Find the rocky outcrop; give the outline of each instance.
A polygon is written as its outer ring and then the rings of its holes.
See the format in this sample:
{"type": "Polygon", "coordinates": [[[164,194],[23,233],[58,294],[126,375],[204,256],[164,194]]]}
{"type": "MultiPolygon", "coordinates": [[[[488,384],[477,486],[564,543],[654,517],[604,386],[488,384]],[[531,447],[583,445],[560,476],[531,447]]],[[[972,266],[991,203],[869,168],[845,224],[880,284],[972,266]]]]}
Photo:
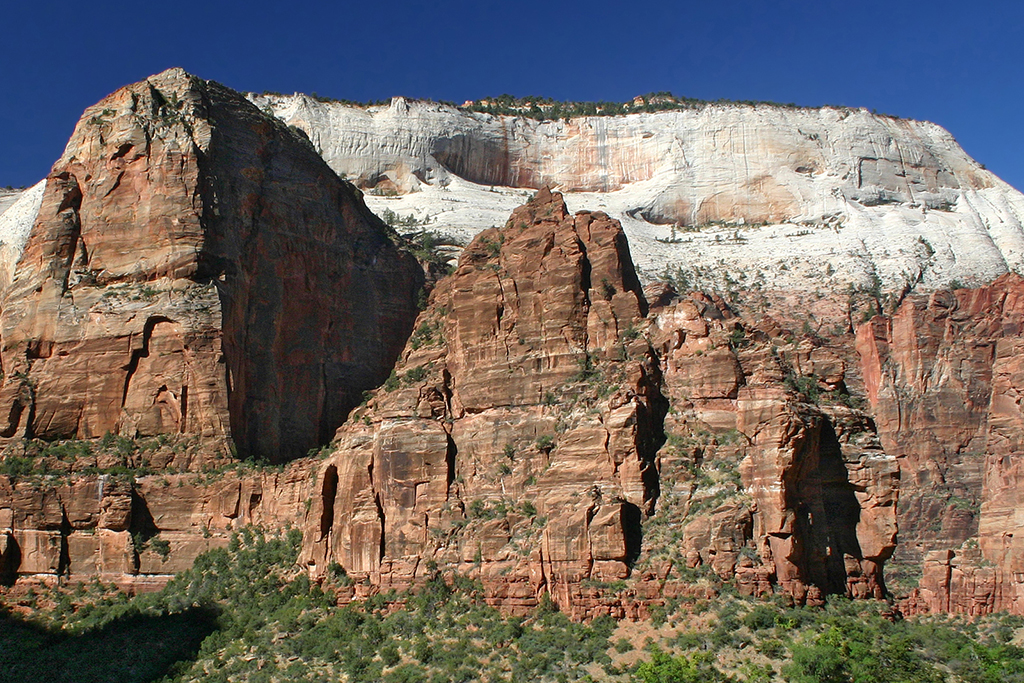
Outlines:
{"type": "Polygon", "coordinates": [[[713,589],[699,578],[704,568],[754,594],[785,591],[801,602],[818,602],[828,593],[880,598],[886,593],[882,570],[895,545],[896,463],[879,449],[866,414],[844,406],[844,363],[820,343],[786,341],[759,331],[748,334],[723,301],[700,296],[662,307],[649,316],[619,226],[602,214],[568,214],[559,195],[543,190],[502,228],[483,232],[465,251],[456,272],[438,286],[391,380],[339,431],[334,453],[320,466],[301,559],[315,578],[336,562],[353,578],[379,588],[409,586],[440,566],[482,579],[490,600],[516,611],[533,605],[545,590],[575,616],[632,614],[668,597],[713,589]],[[835,405],[816,406],[802,392],[818,392],[818,380],[835,405]],[[607,587],[629,577],[626,597],[607,587]],[[655,456],[667,430],[669,443],[655,456]]]}
{"type": "Polygon", "coordinates": [[[895,548],[899,468],[876,444],[869,416],[848,406],[844,362],[827,341],[813,335],[797,340],[769,319],[758,322],[738,319],[721,301],[695,296],[656,311],[651,334],[663,363],[666,392],[673,407],[665,426],[670,438],[662,456],[663,509],[656,521],[670,534],[673,528],[683,531],[682,549],[653,539],[655,555],[692,570],[706,568],[724,579],[735,580],[742,592],[760,595],[779,588],[799,601],[818,602],[828,593],[880,598],[886,594],[882,567],[895,548]]]}
{"type": "Polygon", "coordinates": [[[225,456],[232,440],[241,454],[277,461],[292,459],[327,441],[365,390],[385,379],[410,330],[423,273],[412,257],[401,253],[352,187],[339,179],[300,134],[261,112],[235,92],[174,69],[122,89],[87,110],[47,180],[36,219],[21,248],[15,248],[11,279],[0,304],[0,358],[5,378],[0,393],[0,435],[6,438],[95,438],[109,432],[122,435],[187,434],[199,436],[225,456]]]}
{"type": "Polygon", "coordinates": [[[620,226],[601,213],[568,214],[560,196],[544,190],[514,213],[503,228],[483,232],[464,252],[458,269],[438,286],[392,378],[339,432],[334,453],[318,468],[318,482],[302,559],[314,576],[322,575],[331,563],[339,563],[351,577],[380,586],[404,586],[425,576],[435,562],[482,579],[492,598],[513,609],[534,605],[542,592],[548,591],[569,610],[583,581],[608,581],[626,578],[640,550],[641,518],[652,510],[659,490],[655,457],[664,410],[658,363],[648,344],[630,331],[647,310],[620,226]]]}
{"type": "Polygon", "coordinates": [[[553,184],[569,192],[611,192],[655,178],[666,184],[644,210],[649,219],[685,226],[717,221],[763,222],[791,218],[803,211],[800,189],[824,180],[815,176],[835,173],[840,185],[849,189],[849,198],[865,204],[921,201],[937,205],[963,187],[978,189],[993,184],[961,151],[951,156],[955,144],[945,131],[931,124],[872,115],[863,110],[710,104],[682,110],[614,116],[581,116],[547,121],[476,113],[440,104],[394,98],[388,106],[364,107],[321,102],[298,94],[292,97],[256,96],[253,100],[305,131],[333,168],[345,169],[356,182],[371,188],[386,178],[395,189],[406,192],[420,188],[424,182],[444,181],[456,176],[481,185],[538,188],[553,184]],[[671,174],[667,169],[683,152],[688,159],[671,174]],[[720,190],[727,184],[735,188],[725,196],[720,190]]]}
{"type": "Polygon", "coordinates": [[[163,584],[175,573],[188,569],[199,554],[213,548],[226,546],[232,532],[251,524],[273,529],[303,526],[306,515],[310,462],[285,469],[258,471],[239,469],[222,473],[152,475],[135,478],[122,475],[78,475],[47,479],[0,476],[0,582],[11,585],[21,574],[43,580],[89,581],[95,578],[115,583],[127,590],[142,590],[163,584]]]}
{"type": "Polygon", "coordinates": [[[929,287],[944,287],[954,280],[980,284],[1024,263],[1024,197],[971,159],[948,132],[933,124],[894,118],[846,108],[791,108],[766,105],[708,104],[678,111],[546,120],[476,113],[441,104],[395,98],[386,106],[358,107],[299,96],[252,96],[256,103],[304,131],[333,168],[380,197],[369,197],[372,208],[430,219],[432,228],[469,238],[489,226],[500,224],[522,198],[515,188],[559,187],[571,208],[599,208],[623,223],[636,264],[651,276],[678,269],[700,287],[726,289],[730,278],[747,277],[746,287],[761,277],[766,288],[804,292],[848,286],[871,287],[876,276],[888,291],[919,280],[929,287]]]}
{"type": "Polygon", "coordinates": [[[976,615],[1005,609],[1020,614],[1024,608],[1024,568],[1019,541],[1019,499],[1022,483],[1019,464],[1024,428],[1020,403],[1024,380],[1020,369],[1024,318],[1024,278],[1009,274],[978,290],[938,291],[928,296],[910,296],[892,317],[878,317],[858,330],[858,349],[863,360],[865,385],[885,450],[899,459],[904,474],[900,493],[900,546],[895,560],[924,572],[912,604],[936,611],[953,611],[976,615]]]}
{"type": "MultiPolygon", "coordinates": [[[[675,270],[674,281],[643,292],[622,225],[603,211],[570,213],[561,194],[542,189],[503,224],[478,233],[414,321],[423,271],[302,136],[223,87],[172,70],[120,91],[87,112],[46,183],[24,193],[0,215],[0,428],[9,475],[0,477],[0,580],[102,577],[136,590],[158,584],[245,525],[303,528],[302,564],[314,579],[345,570],[353,596],[412,585],[442,568],[481,580],[488,600],[513,612],[531,609],[546,591],[572,616],[643,616],[651,605],[676,597],[709,597],[723,580],[754,596],[782,592],[813,605],[832,592],[858,598],[886,596],[885,571],[922,574],[903,611],[1024,612],[1021,516],[1024,279],[1008,275],[981,289],[908,293],[972,250],[971,274],[995,272],[1017,259],[1017,200],[931,126],[832,110],[781,113],[761,106],[538,124],[396,101],[388,116],[429,132],[439,116],[453,120],[452,135],[400,169],[404,146],[420,144],[415,130],[378,155],[392,164],[354,178],[384,194],[419,189],[392,201],[467,190],[512,199],[514,191],[481,189],[468,180],[532,185],[547,180],[618,197],[634,225],[669,220],[694,231],[693,259],[713,242],[701,221],[733,221],[719,247],[773,259],[767,240],[785,236],[788,275],[730,274],[728,259],[699,273],[724,273],[723,297],[756,291],[764,308],[741,309],[693,290],[695,271],[675,270]],[[797,224],[840,245],[856,240],[867,285],[837,296],[773,290],[788,277],[809,279],[801,258],[837,281],[857,279],[809,249],[795,258],[788,230],[797,224]],[[848,333],[861,311],[882,309],[886,279],[862,226],[878,224],[910,244],[923,268],[909,274],[899,309],[859,328],[854,358],[848,333]],[[225,468],[231,450],[276,461],[294,459],[334,437],[330,447],[279,469],[225,468]],[[753,125],[738,151],[723,152],[724,137],[752,113],[772,122],[772,135],[753,125]],[[675,141],[702,165],[681,171],[663,137],[675,126],[685,129],[675,141]],[[505,126],[501,164],[474,139],[505,126]],[[684,206],[683,198],[713,191],[724,177],[735,191],[684,206]],[[737,178],[736,154],[764,177],[753,185],[737,178]],[[964,238],[963,226],[999,215],[994,222],[964,238]],[[923,233],[952,228],[945,248],[923,233]],[[740,231],[739,221],[792,221],[740,231]],[[895,215],[919,232],[891,232],[895,215]],[[457,137],[467,115],[478,132],[457,137]],[[772,161],[780,152],[802,170],[772,161]]],[[[665,249],[680,249],[677,233],[668,233],[665,249]]]]}

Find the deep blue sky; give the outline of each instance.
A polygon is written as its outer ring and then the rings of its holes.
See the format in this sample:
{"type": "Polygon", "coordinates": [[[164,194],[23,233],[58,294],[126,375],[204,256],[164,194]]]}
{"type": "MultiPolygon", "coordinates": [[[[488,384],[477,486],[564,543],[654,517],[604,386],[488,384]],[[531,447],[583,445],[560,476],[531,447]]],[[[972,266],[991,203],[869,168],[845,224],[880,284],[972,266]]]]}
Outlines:
{"type": "Polygon", "coordinates": [[[45,3],[7,2],[0,15],[0,185],[28,185],[43,177],[62,149],[83,109],[118,88],[174,65],[241,90],[301,91],[354,100],[382,99],[395,95],[458,101],[505,93],[582,100],[626,100],[645,92],[665,90],[690,97],[770,100],[808,105],[841,104],[937,122],[951,131],[968,153],[1016,187],[1024,189],[1024,1],[1015,0],[961,1],[939,0],[717,0],[657,2],[647,0],[572,2],[524,0],[497,3],[486,0],[283,2],[213,0],[197,3],[81,1],[52,0],[45,3]]]}

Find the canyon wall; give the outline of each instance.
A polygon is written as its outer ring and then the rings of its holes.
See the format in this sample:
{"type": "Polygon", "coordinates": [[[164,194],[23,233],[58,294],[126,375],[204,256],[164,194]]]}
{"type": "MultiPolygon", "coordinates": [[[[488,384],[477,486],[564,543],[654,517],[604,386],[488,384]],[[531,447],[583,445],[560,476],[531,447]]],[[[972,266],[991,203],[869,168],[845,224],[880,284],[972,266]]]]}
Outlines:
{"type": "Polygon", "coordinates": [[[332,168],[370,192],[370,207],[430,221],[430,228],[468,240],[482,229],[501,224],[522,198],[521,190],[552,186],[562,191],[570,208],[601,209],[624,224],[637,266],[650,277],[678,269],[703,286],[726,289],[727,276],[763,277],[765,287],[792,290],[871,285],[877,277],[887,289],[918,282],[941,288],[953,281],[981,284],[1024,263],[1024,197],[970,158],[947,131],[934,124],[872,114],[862,109],[709,103],[684,110],[547,120],[477,113],[441,104],[395,98],[386,106],[359,107],[302,96],[249,95],[257,105],[305,131],[332,168]]]}
{"type": "Polygon", "coordinates": [[[834,341],[808,334],[799,339],[768,317],[757,321],[737,317],[720,301],[700,295],[658,310],[652,334],[662,360],[666,389],[673,408],[665,425],[670,441],[661,458],[664,501],[659,524],[682,529],[682,547],[658,549],[693,568],[706,565],[722,578],[735,581],[742,592],[759,595],[777,590],[814,603],[831,593],[880,598],[886,594],[883,566],[896,547],[896,511],[900,473],[895,459],[883,452],[874,435],[869,415],[851,406],[843,350],[834,341]]]}
{"type": "Polygon", "coordinates": [[[1019,196],[978,166],[938,127],[841,109],[799,110],[734,105],[679,112],[543,122],[462,112],[442,105],[393,101],[391,107],[362,109],[295,98],[254,98],[265,111],[224,87],[172,70],[118,91],[86,112],[47,181],[12,198],[0,218],[0,467],[0,582],[105,579],[136,591],[158,585],[248,524],[304,532],[300,564],[315,579],[345,572],[348,598],[409,587],[441,568],[480,579],[490,603],[523,613],[549,594],[572,617],[636,617],[668,599],[713,596],[723,581],[750,595],[784,594],[817,605],[829,594],[881,599],[897,583],[903,612],[1024,613],[1021,500],[1023,279],[1011,273],[983,287],[914,293],[960,270],[981,279],[1018,264],[1019,196]],[[418,310],[425,271],[298,131],[267,113],[296,122],[331,163],[374,192],[373,206],[408,208],[416,201],[466,203],[479,221],[523,195],[510,185],[561,184],[566,195],[543,188],[494,227],[466,223],[474,237],[418,310]],[[675,283],[650,283],[633,261],[637,251],[667,267],[678,257],[727,285],[703,294],[693,270],[675,269],[675,283]],[[742,293],[779,292],[758,306],[737,305],[742,293]],[[855,301],[878,314],[853,332],[855,301]],[[786,233],[801,225],[829,257],[786,233]],[[238,464],[238,455],[288,464],[270,468],[238,464]],[[569,211],[585,199],[610,211],[569,211]],[[736,273],[747,258],[768,270],[736,273]]]}
{"type": "Polygon", "coordinates": [[[0,476],[0,585],[13,585],[21,575],[46,582],[103,580],[132,592],[160,588],[175,573],[189,568],[200,553],[228,544],[232,532],[252,524],[277,531],[301,527],[306,519],[310,466],[258,471],[242,469],[201,474],[174,472],[140,477],[122,474],[80,474],[47,479],[0,476]]]}
{"type": "Polygon", "coordinates": [[[908,297],[893,316],[877,317],[858,330],[857,347],[863,359],[865,385],[883,448],[899,461],[902,474],[899,513],[900,541],[895,560],[923,572],[910,608],[976,615],[1000,610],[1024,613],[1024,567],[1019,539],[1021,524],[1018,502],[1022,485],[1020,466],[1024,418],[1020,400],[1024,388],[1020,354],[1024,346],[1024,279],[1012,273],[976,290],[941,291],[908,297]]]}
{"type": "Polygon", "coordinates": [[[318,577],[336,562],[354,579],[385,587],[405,587],[425,576],[433,562],[482,579],[493,597],[513,608],[533,606],[544,591],[567,605],[582,582],[625,579],[640,550],[642,516],[653,508],[657,495],[656,453],[665,406],[656,358],[642,340],[623,348],[623,335],[647,310],[620,226],[603,214],[568,214],[561,197],[542,190],[533,201],[515,211],[504,228],[484,232],[464,251],[458,269],[434,291],[392,379],[341,430],[334,452],[321,466],[302,562],[318,577]]]}
{"type": "Polygon", "coordinates": [[[898,467],[872,441],[856,442],[852,436],[867,427],[868,416],[849,408],[820,409],[782,384],[788,373],[825,373],[838,391],[844,370],[828,349],[800,348],[761,332],[746,339],[743,326],[722,302],[684,300],[649,315],[620,226],[602,213],[568,213],[560,195],[542,190],[500,229],[485,231],[464,250],[458,269],[436,289],[393,376],[340,431],[334,452],[320,465],[302,560],[315,578],[337,565],[358,583],[383,588],[406,588],[440,565],[481,580],[491,601],[514,610],[533,607],[545,591],[574,616],[628,615],[653,603],[712,585],[698,576],[709,571],[757,595],[779,590],[814,604],[830,593],[881,598],[885,592],[882,568],[894,548],[898,467]],[[607,587],[629,577],[637,581],[623,595],[607,587]],[[773,341],[785,344],[791,359],[778,357],[773,341]],[[731,469],[728,485],[715,478],[731,469]]]}
{"type": "Polygon", "coordinates": [[[408,192],[426,183],[449,180],[452,174],[481,185],[533,188],[556,186],[567,192],[610,192],[660,176],[667,182],[653,203],[642,208],[650,218],[683,226],[716,221],[771,222],[803,214],[810,188],[827,180],[844,190],[848,199],[868,204],[877,201],[917,202],[934,207],[956,199],[958,190],[991,187],[994,180],[959,149],[950,134],[934,124],[873,115],[863,110],[714,104],[682,110],[614,116],[582,116],[544,121],[523,117],[482,114],[439,104],[394,98],[390,105],[365,108],[296,97],[255,96],[254,101],[304,130],[331,166],[346,171],[354,182],[372,187],[387,178],[396,189],[408,192]]]}
{"type": "Polygon", "coordinates": [[[411,328],[423,275],[414,258],[398,250],[384,225],[366,209],[357,191],[337,178],[301,134],[268,117],[235,92],[174,69],[122,89],[87,110],[45,184],[31,230],[12,220],[0,310],[0,358],[5,379],[0,390],[0,437],[37,437],[49,440],[119,435],[194,434],[225,455],[231,442],[240,454],[278,461],[292,459],[329,440],[364,391],[385,379],[411,328]]]}
{"type": "Polygon", "coordinates": [[[820,604],[829,593],[872,599],[888,596],[887,565],[923,572],[917,590],[900,594],[903,611],[1021,612],[1018,534],[1020,407],[1016,363],[1024,279],[1008,275],[984,289],[908,296],[895,316],[879,316],[859,329],[856,358],[849,338],[794,332],[771,317],[739,315],[717,296],[677,293],[664,283],[641,290],[620,225],[602,213],[568,213],[560,195],[543,191],[513,214],[504,227],[483,233],[464,250],[458,269],[435,288],[391,375],[341,426],[331,447],[280,469],[189,472],[206,440],[144,444],[135,460],[47,456],[47,467],[58,476],[10,476],[0,480],[0,520],[6,528],[0,562],[7,583],[21,576],[110,579],[135,590],[158,584],[246,524],[303,528],[301,563],[315,580],[343,571],[350,578],[349,598],[413,586],[438,568],[479,579],[490,602],[514,612],[528,611],[547,593],[573,617],[637,617],[669,598],[713,596],[722,580],[753,596],[784,593],[801,603],[820,604]],[[89,474],[119,464],[166,472],[132,477],[89,474]],[[850,391],[861,375],[870,411],[850,391]]]}

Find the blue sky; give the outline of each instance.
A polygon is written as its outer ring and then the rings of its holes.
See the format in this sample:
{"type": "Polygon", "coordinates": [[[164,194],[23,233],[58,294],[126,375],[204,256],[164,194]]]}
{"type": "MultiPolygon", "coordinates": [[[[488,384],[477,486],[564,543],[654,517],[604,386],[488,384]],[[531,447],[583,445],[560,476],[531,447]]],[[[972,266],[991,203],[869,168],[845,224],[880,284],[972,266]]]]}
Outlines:
{"type": "Polygon", "coordinates": [[[1020,190],[1024,183],[1024,2],[771,0],[538,2],[534,0],[499,3],[477,0],[321,2],[240,2],[168,3],[53,0],[47,3],[11,2],[0,13],[0,185],[28,185],[43,177],[62,149],[83,109],[121,86],[174,65],[241,90],[301,91],[354,100],[382,99],[395,95],[458,101],[505,93],[582,100],[626,100],[644,92],[667,90],[690,97],[769,100],[807,105],[840,104],[933,121],[947,128],[971,155],[1020,190]]]}

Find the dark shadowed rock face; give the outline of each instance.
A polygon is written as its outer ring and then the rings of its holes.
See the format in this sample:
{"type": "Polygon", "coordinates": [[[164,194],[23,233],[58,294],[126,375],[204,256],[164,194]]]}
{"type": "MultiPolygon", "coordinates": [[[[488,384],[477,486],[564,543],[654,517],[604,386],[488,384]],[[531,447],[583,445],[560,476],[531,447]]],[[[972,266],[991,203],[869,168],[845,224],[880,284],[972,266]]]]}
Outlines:
{"type": "Polygon", "coordinates": [[[88,438],[111,432],[130,436],[187,432],[224,445],[231,436],[241,453],[283,462],[329,439],[364,391],[386,378],[411,329],[422,272],[413,258],[397,249],[382,223],[366,209],[358,193],[328,168],[304,137],[257,109],[234,91],[174,69],[122,89],[86,111],[64,153],[49,175],[42,206],[0,311],[4,384],[0,392],[0,432],[5,437],[88,438]]]}

